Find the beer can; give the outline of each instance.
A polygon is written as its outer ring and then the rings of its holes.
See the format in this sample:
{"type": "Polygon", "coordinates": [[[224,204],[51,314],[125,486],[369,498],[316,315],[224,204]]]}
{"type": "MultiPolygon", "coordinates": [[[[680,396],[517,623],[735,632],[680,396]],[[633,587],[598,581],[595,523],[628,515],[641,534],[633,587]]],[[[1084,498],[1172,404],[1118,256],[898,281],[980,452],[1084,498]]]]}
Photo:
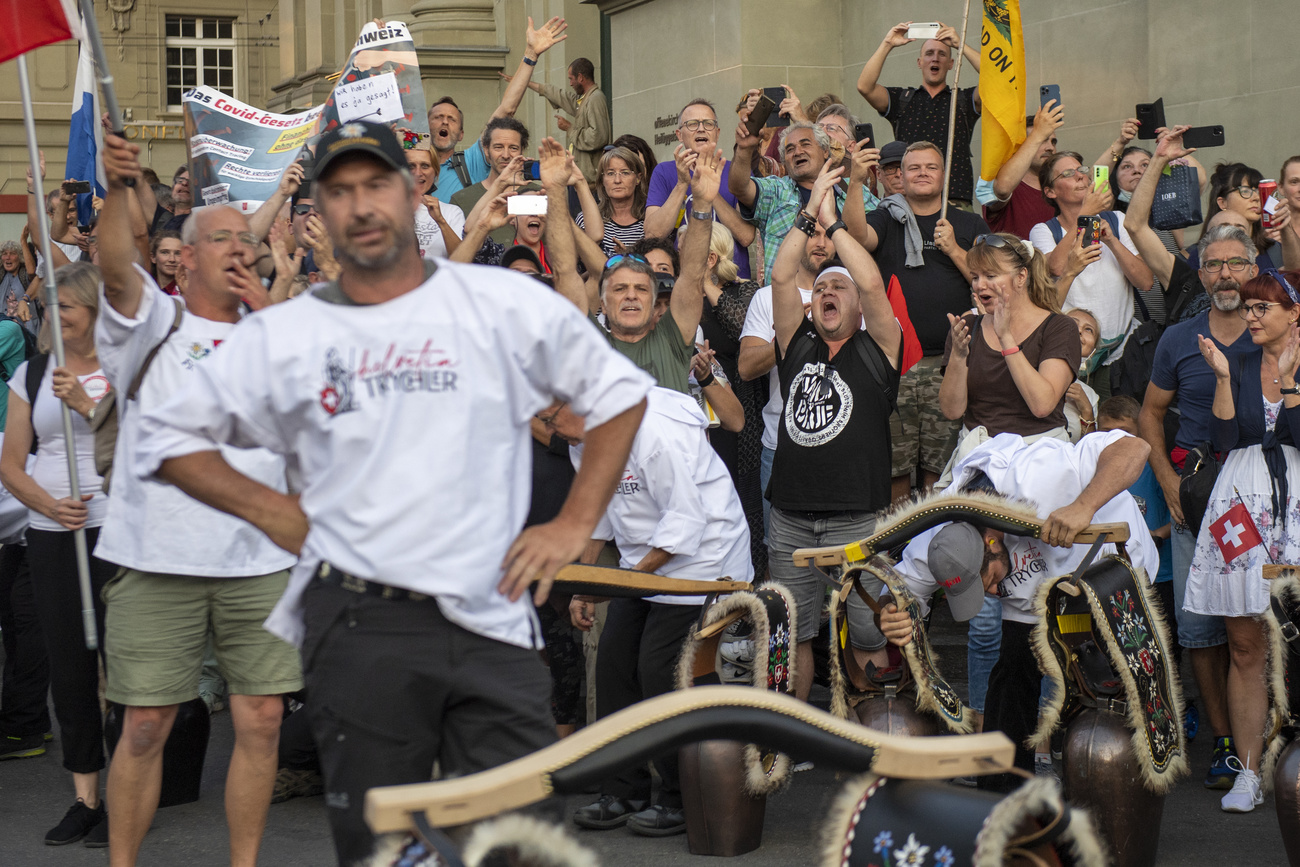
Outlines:
{"type": "Polygon", "coordinates": [[[1271,228],[1271,218],[1279,203],[1276,194],[1278,185],[1275,179],[1266,179],[1259,182],[1259,193],[1262,213],[1261,217],[1263,228],[1271,228]]]}

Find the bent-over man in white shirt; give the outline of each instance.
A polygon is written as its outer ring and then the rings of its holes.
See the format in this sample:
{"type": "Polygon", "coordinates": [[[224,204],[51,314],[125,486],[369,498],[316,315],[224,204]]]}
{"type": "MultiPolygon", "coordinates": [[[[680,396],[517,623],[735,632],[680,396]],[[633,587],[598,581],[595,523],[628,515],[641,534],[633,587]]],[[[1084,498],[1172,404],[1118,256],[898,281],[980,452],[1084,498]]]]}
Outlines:
{"type": "MultiPolygon", "coordinates": [[[[261,624],[285,589],[294,558],[247,523],[203,505],[171,487],[134,476],[130,466],[145,413],[168,401],[216,357],[219,346],[233,334],[241,316],[241,300],[255,307],[268,303],[266,291],[250,269],[258,242],[242,213],[225,206],[197,209],[183,226],[181,259],[188,276],[184,312],[174,332],[178,307],[136,262],[130,227],[128,178],[140,178],[138,147],[106,132],[104,154],[108,188],[98,234],[104,287],[95,341],[103,369],[118,396],[119,427],[108,507],[95,552],[98,557],[124,567],[102,592],[107,609],[104,640],[108,700],[125,705],[121,737],[110,766],[106,798],[113,811],[108,831],[112,867],[134,864],[158,804],[162,775],[162,752],[180,705],[198,697],[200,675],[210,630],[220,673],[228,683],[235,743],[225,790],[232,865],[255,864],[276,773],[282,694],[303,688],[296,648],[264,630],[261,624]],[[136,399],[125,398],[134,380],[147,364],[136,399]]],[[[277,491],[285,491],[285,459],[264,449],[226,450],[227,459],[244,474],[277,491]]]]}
{"type": "MultiPolygon", "coordinates": [[[[706,438],[708,422],[696,401],[690,396],[660,386],[650,392],[646,412],[610,504],[583,558],[593,564],[606,540],[614,540],[620,552],[622,568],[702,582],[701,596],[655,596],[644,599],[612,599],[601,634],[596,664],[597,716],[602,719],[635,703],[674,690],[676,659],[709,589],[705,584],[723,577],[749,582],[753,574],[746,518],[729,472],[706,438]]],[[[627,770],[602,785],[600,798],[575,813],[574,820],[581,827],[600,830],[627,824],[635,833],[662,837],[686,831],[676,753],[654,761],[661,780],[658,802],[651,806],[651,777],[647,765],[627,770]]],[[[564,406],[547,415],[549,426],[572,443],[583,441],[583,422],[564,406]]],[[[595,601],[576,596],[569,609],[575,626],[585,631],[592,627],[595,601]]],[[[589,443],[571,449],[575,465],[582,468],[591,457],[589,443]]]]}
{"type": "MultiPolygon", "coordinates": [[[[984,529],[966,559],[968,578],[978,572],[987,593],[1001,597],[1003,618],[1000,656],[991,673],[986,701],[985,731],[1002,731],[1017,744],[1016,765],[1033,773],[1033,751],[1023,746],[1037,722],[1041,675],[1029,640],[1037,618],[1032,605],[1043,579],[1071,574],[1081,563],[1089,547],[1069,544],[1080,530],[1092,523],[1125,522],[1132,536],[1125,546],[1133,565],[1153,580],[1158,570],[1159,556],[1139,507],[1127,488],[1138,479],[1150,448],[1145,441],[1118,431],[1090,434],[1075,444],[1049,438],[1027,443],[1017,435],[1004,433],[980,445],[955,465],[952,492],[988,486],[1001,495],[1030,502],[1044,524],[1041,540],[984,529]]],[[[910,541],[897,568],[927,612],[929,600],[942,581],[950,581],[954,574],[933,575],[930,543],[954,524],[929,529],[910,541]]],[[[881,613],[881,630],[891,642],[901,645],[910,641],[909,616],[890,605],[881,613]]],[[[980,786],[1010,791],[1021,779],[1008,774],[980,777],[980,786]]],[[[1116,551],[1114,544],[1101,547],[1099,557],[1116,551]]],[[[850,597],[850,615],[862,604],[850,597]]]]}
{"type": "Polygon", "coordinates": [[[302,646],[309,718],[318,745],[331,827],[340,863],[355,864],[369,856],[374,841],[362,815],[366,789],[427,780],[436,761],[445,776],[473,773],[528,754],[554,741],[549,678],[537,654],[542,634],[525,590],[537,579],[536,603],[544,602],[556,569],[580,557],[611,496],[641,417],[651,380],[615,351],[573,305],[536,281],[505,269],[421,260],[414,228],[415,189],[397,139],[386,126],[355,121],[324,135],[317,148],[314,195],[343,271],[340,280],[247,319],[181,396],[147,415],[135,470],[169,480],[200,500],[245,519],[300,558],[287,592],[266,626],[302,646]],[[530,500],[530,417],[559,398],[587,419],[587,456],[556,519],[521,532],[530,500]],[[265,447],[295,458],[302,474],[300,500],[240,474],[223,459],[218,443],[265,447]]]}

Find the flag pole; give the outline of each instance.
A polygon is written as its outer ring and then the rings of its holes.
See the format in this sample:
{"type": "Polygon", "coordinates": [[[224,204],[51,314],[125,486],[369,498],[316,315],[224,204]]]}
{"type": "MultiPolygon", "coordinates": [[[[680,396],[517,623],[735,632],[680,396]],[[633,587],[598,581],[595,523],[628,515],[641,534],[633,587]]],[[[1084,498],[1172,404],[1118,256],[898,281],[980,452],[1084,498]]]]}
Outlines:
{"type": "MultiPolygon", "coordinates": [[[[117,136],[125,138],[124,119],[118,103],[115,91],[115,80],[110,71],[95,13],[93,0],[79,0],[79,8],[81,13],[83,26],[95,63],[103,96],[105,108],[112,125],[111,130],[117,136]]],[[[135,187],[135,178],[127,178],[123,180],[127,187],[135,187]]]]}
{"type": "MultiPolygon", "coordinates": [[[[56,276],[53,264],[49,217],[43,201],[37,209],[39,223],[41,248],[46,267],[44,286],[48,321],[52,343],[52,354],[56,368],[65,366],[65,354],[61,330],[56,276]]],[[[99,644],[89,571],[88,548],[84,529],[77,529],[73,534],[80,590],[85,643],[88,650],[96,650],[99,644]]],[[[29,77],[25,54],[17,58],[26,135],[34,187],[44,200],[43,179],[41,175],[39,152],[36,135],[29,77]]],[[[70,499],[81,502],[81,492],[77,466],[76,450],[70,409],[66,402],[60,401],[70,484],[70,499]]]]}
{"type": "Polygon", "coordinates": [[[949,124],[947,139],[940,219],[946,219],[953,157],[953,150],[955,135],[955,123],[961,70],[964,63],[964,38],[968,22],[970,7],[970,0],[966,0],[956,53],[954,81],[950,97],[949,124]]]}

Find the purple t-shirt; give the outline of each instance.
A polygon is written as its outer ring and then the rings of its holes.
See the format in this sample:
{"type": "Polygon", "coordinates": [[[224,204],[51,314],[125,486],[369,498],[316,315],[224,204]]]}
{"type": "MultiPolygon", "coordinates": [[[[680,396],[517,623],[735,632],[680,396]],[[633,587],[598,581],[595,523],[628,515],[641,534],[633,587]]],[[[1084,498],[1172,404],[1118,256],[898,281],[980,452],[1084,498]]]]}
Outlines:
{"type": "MultiPolygon", "coordinates": [[[[662,207],[677,184],[676,162],[670,159],[657,164],[651,175],[647,197],[647,207],[662,207]]],[[[750,279],[750,270],[748,249],[737,243],[735,249],[734,260],[739,269],[738,280],[750,279]]],[[[725,161],[722,173],[720,195],[734,208],[738,206],[736,200],[727,187],[731,161],[725,161]]],[[[687,213],[685,219],[689,219],[692,197],[688,187],[683,206],[687,213]]]]}

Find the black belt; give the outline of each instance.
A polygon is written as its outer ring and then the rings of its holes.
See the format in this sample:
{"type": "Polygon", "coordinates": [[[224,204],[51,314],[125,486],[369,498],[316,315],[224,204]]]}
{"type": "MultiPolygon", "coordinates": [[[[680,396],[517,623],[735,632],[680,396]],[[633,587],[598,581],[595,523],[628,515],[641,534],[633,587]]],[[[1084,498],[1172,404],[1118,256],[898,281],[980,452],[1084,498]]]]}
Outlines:
{"type": "Polygon", "coordinates": [[[420,602],[430,600],[432,596],[409,590],[363,579],[345,572],[323,561],[317,569],[314,577],[321,582],[337,586],[354,593],[376,597],[391,601],[405,601],[420,602]]]}

